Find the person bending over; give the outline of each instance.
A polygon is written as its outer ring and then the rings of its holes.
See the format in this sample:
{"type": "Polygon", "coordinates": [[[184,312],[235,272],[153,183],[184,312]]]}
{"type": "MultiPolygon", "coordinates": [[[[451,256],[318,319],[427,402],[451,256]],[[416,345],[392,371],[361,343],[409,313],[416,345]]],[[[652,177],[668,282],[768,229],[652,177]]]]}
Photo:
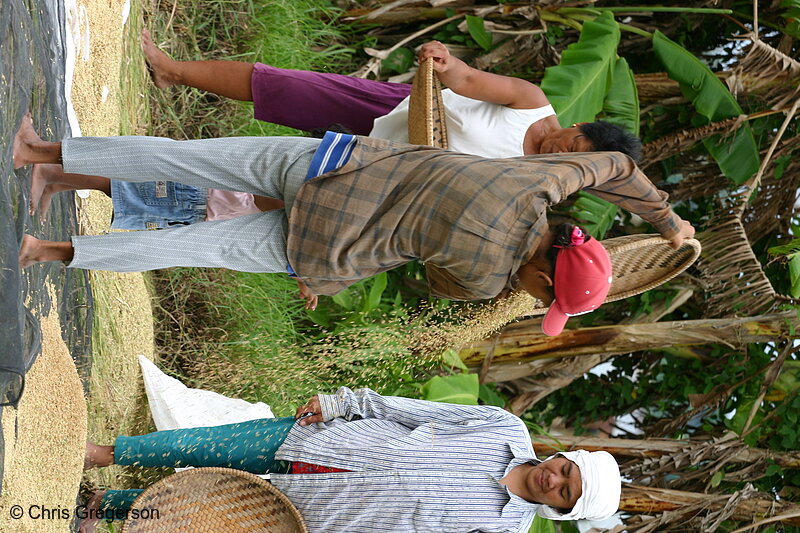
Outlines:
{"type": "MultiPolygon", "coordinates": [[[[559,453],[543,461],[536,457],[526,425],[518,417],[498,407],[458,405],[379,395],[372,390],[341,387],[335,394],[317,394],[297,410],[296,417],[265,419],[214,427],[161,431],[141,436],[119,436],[112,447],[87,443],[85,468],[118,464],[146,467],[228,467],[259,474],[270,473],[270,481],[294,503],[311,533],[460,532],[527,532],[536,514],[553,520],[605,519],[617,511],[622,488],[618,465],[610,453],[580,450],[559,453]]],[[[88,506],[121,517],[142,490],[110,490],[97,492],[88,506]]],[[[90,532],[95,523],[85,523],[82,531],[90,532]]]]}
{"type": "MultiPolygon", "coordinates": [[[[322,139],[282,137],[248,137],[184,141],[147,137],[70,138],[61,143],[40,140],[28,115],[14,141],[14,166],[36,163],[63,163],[66,172],[110,176],[133,182],[180,175],[189,185],[255,193],[284,200],[286,208],[230,219],[150,232],[131,232],[73,238],[70,242],[41,241],[26,235],[19,253],[22,267],[43,261],[69,261],[69,267],[121,271],[139,271],[177,266],[220,267],[249,272],[289,272],[305,283],[307,306],[320,294],[334,295],[357,281],[415,260],[424,261],[431,294],[460,301],[494,298],[517,277],[522,288],[549,306],[559,291],[553,262],[547,255],[556,237],[547,224],[546,209],[584,188],[644,218],[677,247],[695,230],[672,211],[665,193],[658,191],[628,156],[615,152],[551,154],[498,160],[364,137],[330,133],[322,139]]],[[[598,244],[603,258],[582,263],[574,275],[588,286],[572,285],[568,290],[582,290],[594,299],[599,291],[608,291],[610,279],[608,253],[598,244]],[[603,286],[587,285],[608,276],[603,286]]],[[[573,244],[584,247],[585,236],[573,244]]],[[[561,310],[571,314],[590,310],[561,310]]]]}

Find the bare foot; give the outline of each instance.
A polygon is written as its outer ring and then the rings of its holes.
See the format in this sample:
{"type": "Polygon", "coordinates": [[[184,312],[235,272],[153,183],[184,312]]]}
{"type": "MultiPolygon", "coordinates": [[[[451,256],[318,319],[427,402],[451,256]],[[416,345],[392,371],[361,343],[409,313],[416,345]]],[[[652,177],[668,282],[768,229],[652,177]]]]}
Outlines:
{"type": "Polygon", "coordinates": [[[24,235],[19,252],[19,267],[23,269],[35,264],[42,262],[53,261],[71,261],[74,254],[74,250],[71,241],[59,242],[40,240],[30,235],[24,235]]]}
{"type": "Polygon", "coordinates": [[[30,113],[26,113],[23,118],[19,129],[14,139],[13,150],[13,163],[15,169],[33,163],[37,152],[35,147],[44,142],[34,130],[32,122],[32,117],[30,113]]]}
{"type": "Polygon", "coordinates": [[[40,245],[41,241],[30,235],[24,235],[23,238],[19,253],[19,265],[21,270],[39,262],[37,258],[40,253],[40,245]]]}
{"type": "Polygon", "coordinates": [[[106,492],[105,490],[96,490],[86,504],[85,510],[86,518],[80,521],[79,532],[82,533],[94,533],[95,530],[100,520],[99,516],[100,504],[102,499],[106,492]]]}
{"type": "Polygon", "coordinates": [[[46,221],[46,215],[50,207],[53,194],[64,191],[71,190],[77,190],[77,187],[58,182],[63,175],[63,166],[55,164],[37,164],[33,166],[29,211],[32,217],[38,210],[42,221],[46,221]]]}
{"type": "Polygon", "coordinates": [[[99,445],[87,440],[84,461],[84,470],[88,470],[97,467],[101,467],[108,466],[114,463],[113,458],[113,446],[105,446],[99,445]]]}
{"type": "Polygon", "coordinates": [[[169,87],[178,83],[178,79],[172,71],[171,67],[174,62],[168,55],[158,48],[152,40],[149,30],[143,28],[141,44],[143,52],[150,67],[153,81],[156,86],[161,89],[169,87]]]}

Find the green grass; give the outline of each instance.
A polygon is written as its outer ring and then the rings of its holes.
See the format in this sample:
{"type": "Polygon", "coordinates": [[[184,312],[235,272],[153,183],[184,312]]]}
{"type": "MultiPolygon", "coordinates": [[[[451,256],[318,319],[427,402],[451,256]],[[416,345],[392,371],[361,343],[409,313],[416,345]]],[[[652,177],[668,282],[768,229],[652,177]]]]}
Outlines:
{"type": "Polygon", "coordinates": [[[120,135],[132,135],[143,134],[151,120],[150,106],[148,102],[148,89],[151,85],[149,74],[145,64],[141,50],[139,36],[143,27],[143,5],[139,2],[131,2],[131,9],[127,24],[127,30],[123,37],[123,49],[120,79],[121,109],[120,135]]]}
{"type": "Polygon", "coordinates": [[[334,391],[339,385],[366,386],[387,394],[417,395],[416,385],[431,375],[441,365],[438,355],[422,354],[414,350],[413,334],[423,324],[396,312],[363,320],[353,320],[352,316],[338,325],[346,324],[335,331],[320,329],[308,319],[293,281],[282,275],[245,274],[218,270],[180,269],[160,272],[156,282],[158,294],[168,294],[170,298],[162,299],[157,321],[157,336],[164,363],[192,386],[214,390],[230,396],[268,403],[277,415],[291,414],[295,406],[318,392],[334,391]]]}
{"type": "MultiPolygon", "coordinates": [[[[292,2],[276,1],[263,2],[254,7],[253,24],[245,40],[246,51],[239,60],[251,62],[260,62],[283,68],[346,73],[350,65],[353,50],[342,45],[344,27],[332,24],[338,12],[329,6],[328,2],[317,0],[293,0],[292,2]]],[[[300,133],[293,129],[250,119],[235,131],[239,135],[295,135],[300,133]]],[[[244,113],[252,114],[252,106],[243,104],[244,113]]]]}
{"type": "MultiPolygon", "coordinates": [[[[327,0],[271,0],[260,2],[244,0],[212,0],[203,2],[178,2],[167,11],[159,11],[149,14],[146,21],[156,43],[174,58],[180,60],[232,60],[248,62],[262,62],[282,68],[347,72],[352,50],[340,45],[343,29],[335,24],[336,11],[327,0]]],[[[238,135],[298,135],[302,133],[290,128],[255,121],[252,117],[252,104],[229,101],[194,89],[174,87],[163,91],[152,88],[151,97],[156,103],[153,110],[152,129],[153,134],[181,138],[201,138],[238,135]]]]}

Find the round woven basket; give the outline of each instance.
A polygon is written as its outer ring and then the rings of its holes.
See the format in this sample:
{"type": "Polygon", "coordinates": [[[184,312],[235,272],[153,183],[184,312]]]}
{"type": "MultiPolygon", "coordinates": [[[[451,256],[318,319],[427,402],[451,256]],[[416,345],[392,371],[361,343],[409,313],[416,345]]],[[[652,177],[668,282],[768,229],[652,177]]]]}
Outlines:
{"type": "MultiPolygon", "coordinates": [[[[618,237],[601,241],[610,256],[612,264],[612,285],[604,303],[608,303],[639,294],[659,286],[679,275],[695,262],[701,251],[700,242],[695,239],[685,239],[681,247],[677,250],[671,247],[670,242],[657,235],[645,234],[618,237]]],[[[550,307],[536,307],[528,314],[533,315],[545,314],[550,307]]]]}
{"type": "Polygon", "coordinates": [[[242,533],[246,532],[281,533],[308,533],[307,529],[300,514],[287,497],[267,481],[253,474],[228,468],[209,467],[186,470],[167,477],[150,486],[135,500],[122,530],[123,533],[242,533]]]}
{"type": "Polygon", "coordinates": [[[444,149],[448,148],[444,105],[441,90],[441,84],[433,68],[433,58],[428,58],[420,64],[412,84],[409,106],[408,125],[409,143],[414,144],[432,146],[444,149]]]}

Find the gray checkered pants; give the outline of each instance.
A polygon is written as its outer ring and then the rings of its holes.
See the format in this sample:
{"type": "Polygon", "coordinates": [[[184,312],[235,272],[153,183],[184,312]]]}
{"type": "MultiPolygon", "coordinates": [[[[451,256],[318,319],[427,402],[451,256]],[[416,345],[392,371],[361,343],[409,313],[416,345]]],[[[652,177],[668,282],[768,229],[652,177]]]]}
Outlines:
{"type": "Polygon", "coordinates": [[[179,266],[219,267],[248,272],[286,272],[287,213],[305,177],[313,155],[320,143],[319,139],[288,137],[245,137],[182,141],[151,137],[112,137],[102,138],[81,137],[64,140],[62,147],[64,172],[96,175],[127,181],[177,181],[190,185],[258,194],[284,200],[287,209],[253,214],[228,220],[205,222],[163,230],[115,233],[99,236],[76,236],[72,238],[74,257],[68,267],[123,272],[141,271],[179,266]]]}

